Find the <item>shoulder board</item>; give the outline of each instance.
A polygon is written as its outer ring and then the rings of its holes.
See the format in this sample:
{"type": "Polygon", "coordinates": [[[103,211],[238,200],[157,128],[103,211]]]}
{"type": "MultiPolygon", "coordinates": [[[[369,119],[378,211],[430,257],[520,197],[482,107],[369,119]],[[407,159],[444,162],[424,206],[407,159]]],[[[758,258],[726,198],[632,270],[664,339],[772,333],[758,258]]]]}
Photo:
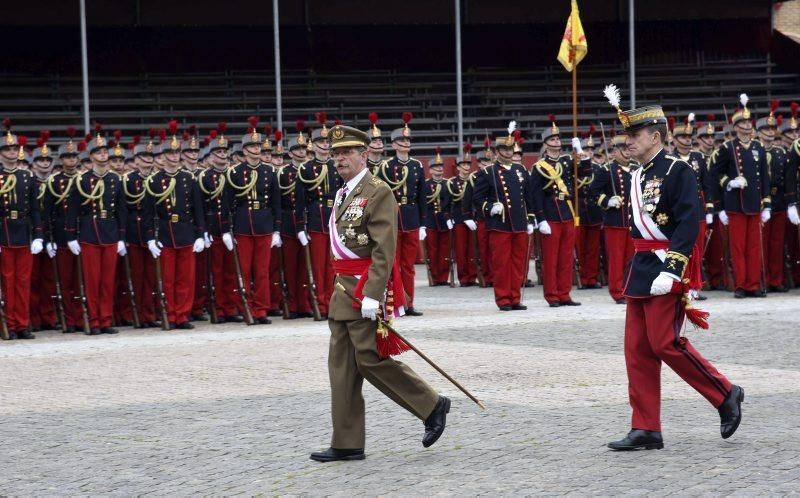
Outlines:
{"type": "Polygon", "coordinates": [[[379,178],[375,177],[374,177],[370,179],[370,183],[375,186],[379,186],[382,182],[383,183],[379,178]]]}

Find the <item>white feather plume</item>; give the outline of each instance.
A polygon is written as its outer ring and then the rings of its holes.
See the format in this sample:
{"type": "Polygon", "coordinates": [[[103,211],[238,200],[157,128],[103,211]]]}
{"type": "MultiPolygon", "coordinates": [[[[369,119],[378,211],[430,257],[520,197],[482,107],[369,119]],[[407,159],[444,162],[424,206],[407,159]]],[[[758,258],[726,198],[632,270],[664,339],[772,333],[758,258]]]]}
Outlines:
{"type": "Polygon", "coordinates": [[[508,134],[511,135],[516,129],[517,125],[516,121],[513,120],[509,122],[508,129],[508,134]]]}
{"type": "Polygon", "coordinates": [[[746,107],[748,102],[749,102],[749,98],[746,93],[742,93],[740,96],[740,102],[743,107],[746,107]]]}
{"type": "Polygon", "coordinates": [[[695,113],[691,112],[693,113],[689,113],[688,117],[688,121],[689,123],[693,123],[695,120],[695,113]]]}
{"type": "Polygon", "coordinates": [[[609,103],[615,108],[619,108],[620,102],[620,92],[618,88],[614,84],[610,84],[605,87],[603,92],[609,103]]]}

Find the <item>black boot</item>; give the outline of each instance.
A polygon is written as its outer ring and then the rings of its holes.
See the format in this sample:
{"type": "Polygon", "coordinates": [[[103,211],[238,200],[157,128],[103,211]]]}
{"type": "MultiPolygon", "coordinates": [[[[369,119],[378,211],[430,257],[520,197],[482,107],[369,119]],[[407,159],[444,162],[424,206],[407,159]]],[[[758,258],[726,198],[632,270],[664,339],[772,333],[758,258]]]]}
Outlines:
{"type": "Polygon", "coordinates": [[[189,321],[187,321],[176,325],[177,330],[178,329],[186,329],[186,330],[195,328],[193,324],[189,321]]]}
{"type": "Polygon", "coordinates": [[[226,322],[239,323],[243,322],[244,318],[240,315],[229,315],[222,318],[224,318],[226,322]]]}
{"type": "Polygon", "coordinates": [[[270,319],[265,316],[263,317],[259,317],[254,319],[255,323],[265,325],[271,324],[272,322],[270,319]]]}
{"type": "Polygon", "coordinates": [[[424,447],[429,447],[437,441],[445,429],[446,423],[446,414],[449,413],[451,403],[448,398],[440,395],[438,400],[432,412],[425,421],[425,433],[422,442],[424,447]]]}
{"type": "Polygon", "coordinates": [[[16,335],[18,339],[28,340],[35,339],[35,335],[28,329],[22,329],[17,331],[16,335]]]}
{"type": "Polygon", "coordinates": [[[607,444],[608,447],[614,450],[626,451],[644,449],[663,449],[663,440],[660,432],[632,429],[623,440],[614,441],[607,444]]]}
{"type": "Polygon", "coordinates": [[[100,329],[100,332],[104,334],[108,334],[112,335],[114,334],[118,334],[118,330],[114,328],[110,327],[104,327],[100,329]]]}
{"type": "Polygon", "coordinates": [[[744,391],[739,385],[732,385],[731,390],[725,400],[718,408],[721,420],[720,432],[723,439],[731,437],[736,431],[741,421],[742,416],[741,405],[744,399],[744,391]]]}
{"type": "Polygon", "coordinates": [[[407,309],[405,314],[408,316],[421,316],[424,314],[423,313],[416,310],[412,307],[412,308],[407,309]]]}
{"type": "Polygon", "coordinates": [[[517,303],[518,304],[513,304],[511,307],[512,310],[527,310],[527,306],[517,303]]]}
{"type": "Polygon", "coordinates": [[[311,453],[310,459],[320,462],[344,461],[353,460],[361,460],[365,459],[364,449],[339,449],[331,447],[324,451],[311,453]]]}

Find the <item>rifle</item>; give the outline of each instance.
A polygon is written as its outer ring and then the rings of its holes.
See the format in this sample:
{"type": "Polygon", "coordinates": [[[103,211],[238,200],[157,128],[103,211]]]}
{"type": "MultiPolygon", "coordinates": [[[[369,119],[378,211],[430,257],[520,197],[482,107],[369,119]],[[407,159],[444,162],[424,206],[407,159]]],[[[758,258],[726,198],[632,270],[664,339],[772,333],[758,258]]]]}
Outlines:
{"type": "Polygon", "coordinates": [[[455,270],[455,257],[454,236],[452,230],[448,230],[449,236],[449,275],[448,282],[450,287],[452,288],[456,287],[455,270]]]}
{"type": "Polygon", "coordinates": [[[52,297],[54,301],[57,315],[61,328],[62,332],[66,332],[67,328],[64,306],[64,302],[60,279],[60,274],[56,257],[50,258],[52,263],[55,285],[55,295],[52,297]]]}
{"type": "Polygon", "coordinates": [[[290,319],[289,300],[288,284],[286,279],[284,258],[282,246],[278,247],[279,265],[279,271],[282,300],[282,309],[283,319],[290,319]]]}
{"type": "Polygon", "coordinates": [[[218,323],[218,318],[216,304],[216,291],[215,287],[212,267],[211,248],[206,251],[206,262],[207,284],[209,316],[211,323],[218,323]]]}
{"type": "Polygon", "coordinates": [[[322,317],[319,309],[319,305],[316,294],[317,290],[312,268],[309,244],[306,244],[303,249],[306,267],[308,275],[310,297],[314,319],[316,321],[321,321],[322,317]]]}
{"type": "Polygon", "coordinates": [[[723,252],[722,261],[724,274],[723,274],[726,290],[733,291],[735,286],[735,282],[732,270],[730,265],[731,261],[730,256],[730,239],[728,227],[723,225],[724,228],[723,233],[723,252]]]}
{"type": "Polygon", "coordinates": [[[542,260],[541,233],[537,229],[533,235],[534,257],[534,265],[539,285],[543,285],[544,281],[543,275],[542,260]]]}
{"type": "Polygon", "coordinates": [[[10,335],[8,330],[6,318],[5,313],[5,301],[3,292],[2,287],[2,281],[0,278],[0,337],[4,340],[10,340],[10,335]]]}
{"type": "MultiPolygon", "coordinates": [[[[82,258],[80,252],[76,257],[77,261],[76,265],[76,269],[78,281],[78,289],[79,293],[76,297],[80,302],[83,326],[85,334],[89,334],[91,329],[88,313],[88,307],[82,269],[82,258]]],[[[76,232],[76,241],[79,241],[79,228],[76,232]]],[[[80,226],[80,219],[76,225],[80,226]]]]}
{"type": "Polygon", "coordinates": [[[129,258],[127,254],[123,258],[123,263],[126,279],[127,290],[131,304],[131,311],[133,324],[136,329],[141,328],[141,323],[139,317],[134,287],[132,280],[129,258]]]}
{"type": "Polygon", "coordinates": [[[533,234],[529,234],[531,235],[526,236],[526,241],[525,262],[524,273],[522,281],[520,303],[524,302],[525,289],[527,286],[528,277],[530,268],[531,240],[533,234]]]}
{"type": "MultiPolygon", "coordinates": [[[[784,265],[784,279],[789,289],[793,289],[795,285],[792,270],[793,265],[792,265],[790,248],[788,244],[786,244],[784,254],[785,254],[784,265]]],[[[786,240],[789,241],[788,237],[786,240]]]]}
{"type": "Polygon", "coordinates": [[[480,287],[485,287],[486,285],[485,279],[482,267],[482,262],[480,256],[478,236],[477,229],[474,233],[474,237],[472,237],[473,233],[468,232],[468,236],[473,240],[473,246],[474,250],[477,273],[477,277],[478,281],[480,287]]]}
{"type": "Polygon", "coordinates": [[[584,287],[580,282],[580,276],[581,268],[579,259],[576,251],[573,247],[573,283],[578,289],[582,289],[584,287]]]}
{"type": "MultiPolygon", "coordinates": [[[[166,298],[164,290],[161,262],[160,256],[155,259],[156,283],[156,290],[155,292],[159,302],[161,319],[162,323],[161,328],[166,331],[169,330],[169,325],[166,298]]],[[[154,219],[154,240],[157,245],[159,240],[158,234],[160,221],[157,215],[154,219]]]]}
{"type": "Polygon", "coordinates": [[[422,241],[420,245],[422,251],[424,263],[425,263],[427,275],[428,283],[429,287],[434,286],[434,282],[432,274],[430,265],[430,261],[427,250],[426,241],[422,241]]]}
{"type": "MultiPolygon", "coordinates": [[[[242,301],[243,311],[246,325],[253,325],[254,322],[247,298],[246,291],[244,284],[244,280],[242,275],[237,245],[234,237],[233,252],[233,256],[237,281],[238,292],[242,301]]],[[[234,226],[232,222],[230,226],[234,226]]]]}

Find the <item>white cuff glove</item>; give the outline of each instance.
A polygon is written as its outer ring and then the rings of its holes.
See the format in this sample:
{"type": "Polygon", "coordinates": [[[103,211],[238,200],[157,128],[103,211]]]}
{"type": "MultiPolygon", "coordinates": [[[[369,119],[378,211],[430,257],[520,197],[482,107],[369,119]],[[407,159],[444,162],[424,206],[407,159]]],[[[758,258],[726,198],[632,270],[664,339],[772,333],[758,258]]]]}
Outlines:
{"type": "Polygon", "coordinates": [[[583,150],[581,144],[581,140],[577,137],[573,137],[571,142],[572,146],[572,147],[579,155],[583,153],[583,150]]]}
{"type": "Polygon", "coordinates": [[[446,225],[448,229],[448,230],[452,230],[454,226],[454,221],[450,219],[449,219],[447,220],[446,221],[446,225]]]}
{"type": "Polygon", "coordinates": [[[48,242],[46,245],[46,250],[48,255],[51,259],[55,257],[57,252],[57,246],[55,242],[48,242]]]}
{"type": "Polygon", "coordinates": [[[533,233],[534,231],[534,225],[529,223],[526,228],[527,228],[527,234],[529,235],[533,233]]]}
{"type": "Polygon", "coordinates": [[[729,219],[726,212],[723,210],[718,212],[718,217],[721,222],[724,226],[728,226],[729,219]]]}
{"type": "Polygon", "coordinates": [[[373,320],[375,321],[378,309],[379,302],[369,297],[365,296],[362,300],[361,310],[362,318],[373,320]]]}
{"type": "Polygon", "coordinates": [[[617,208],[621,207],[621,201],[619,197],[615,196],[614,196],[609,199],[609,200],[607,204],[609,208],[617,208]]]}
{"type": "Polygon", "coordinates": [[[282,241],[281,237],[280,232],[273,232],[272,237],[271,243],[271,247],[281,247],[282,245],[282,241]]]}
{"type": "Polygon", "coordinates": [[[746,182],[743,177],[738,177],[729,181],[726,187],[726,191],[731,191],[733,189],[740,189],[746,186],[746,182]]]}
{"type": "Polygon", "coordinates": [[[551,228],[548,223],[547,221],[541,221],[539,224],[539,228],[540,232],[544,235],[549,235],[552,233],[551,228]]]}
{"type": "Polygon", "coordinates": [[[199,253],[203,251],[205,247],[205,242],[203,237],[198,237],[195,241],[193,245],[193,252],[195,253],[199,253]]]}
{"type": "Polygon", "coordinates": [[[711,225],[713,224],[713,214],[707,213],[705,216],[706,224],[710,226],[711,225]]]}
{"type": "Polygon", "coordinates": [[[232,251],[233,249],[234,243],[232,235],[230,232],[227,232],[222,235],[222,241],[227,250],[232,251]]]}
{"type": "Polygon", "coordinates": [[[127,255],[127,249],[124,241],[120,240],[117,245],[117,252],[119,256],[123,257],[127,255]]]}
{"type": "Polygon", "coordinates": [[[664,295],[670,292],[672,288],[674,282],[678,281],[678,277],[666,272],[661,272],[656,278],[651,285],[650,294],[655,296],[664,295]]]}
{"type": "Polygon", "coordinates": [[[213,240],[213,239],[206,231],[203,236],[204,240],[204,247],[206,248],[210,248],[212,244],[213,240]]]}
{"type": "Polygon", "coordinates": [[[297,234],[298,239],[302,246],[306,246],[309,242],[308,237],[305,231],[302,231],[297,234]]]}
{"type": "Polygon", "coordinates": [[[464,222],[467,227],[472,231],[476,231],[477,229],[477,225],[475,221],[473,220],[465,220],[464,222]]]}
{"type": "Polygon", "coordinates": [[[798,210],[796,206],[797,205],[793,205],[788,208],[788,217],[791,223],[795,225],[800,225],[800,215],[798,215],[798,210]]]}
{"type": "Polygon", "coordinates": [[[420,241],[424,241],[426,237],[426,227],[420,227],[419,230],[419,239],[420,241]]]}
{"type": "Polygon", "coordinates": [[[766,208],[762,210],[761,215],[761,221],[762,223],[766,223],[770,220],[771,216],[771,210],[770,208],[766,208]]]}
{"type": "Polygon", "coordinates": [[[149,240],[147,243],[150,252],[154,259],[160,258],[161,253],[161,247],[164,247],[161,243],[154,240],[149,240]]]}
{"type": "Polygon", "coordinates": [[[30,246],[30,250],[33,255],[36,255],[42,252],[43,248],[44,248],[43,243],[43,239],[38,238],[33,240],[30,246]]]}
{"type": "Polygon", "coordinates": [[[81,252],[81,248],[79,242],[76,240],[70,240],[72,241],[68,241],[68,247],[71,252],[75,255],[79,255],[81,252]]]}
{"type": "Polygon", "coordinates": [[[503,206],[501,203],[497,202],[492,205],[492,207],[490,213],[492,216],[501,214],[503,211],[503,206]]]}

